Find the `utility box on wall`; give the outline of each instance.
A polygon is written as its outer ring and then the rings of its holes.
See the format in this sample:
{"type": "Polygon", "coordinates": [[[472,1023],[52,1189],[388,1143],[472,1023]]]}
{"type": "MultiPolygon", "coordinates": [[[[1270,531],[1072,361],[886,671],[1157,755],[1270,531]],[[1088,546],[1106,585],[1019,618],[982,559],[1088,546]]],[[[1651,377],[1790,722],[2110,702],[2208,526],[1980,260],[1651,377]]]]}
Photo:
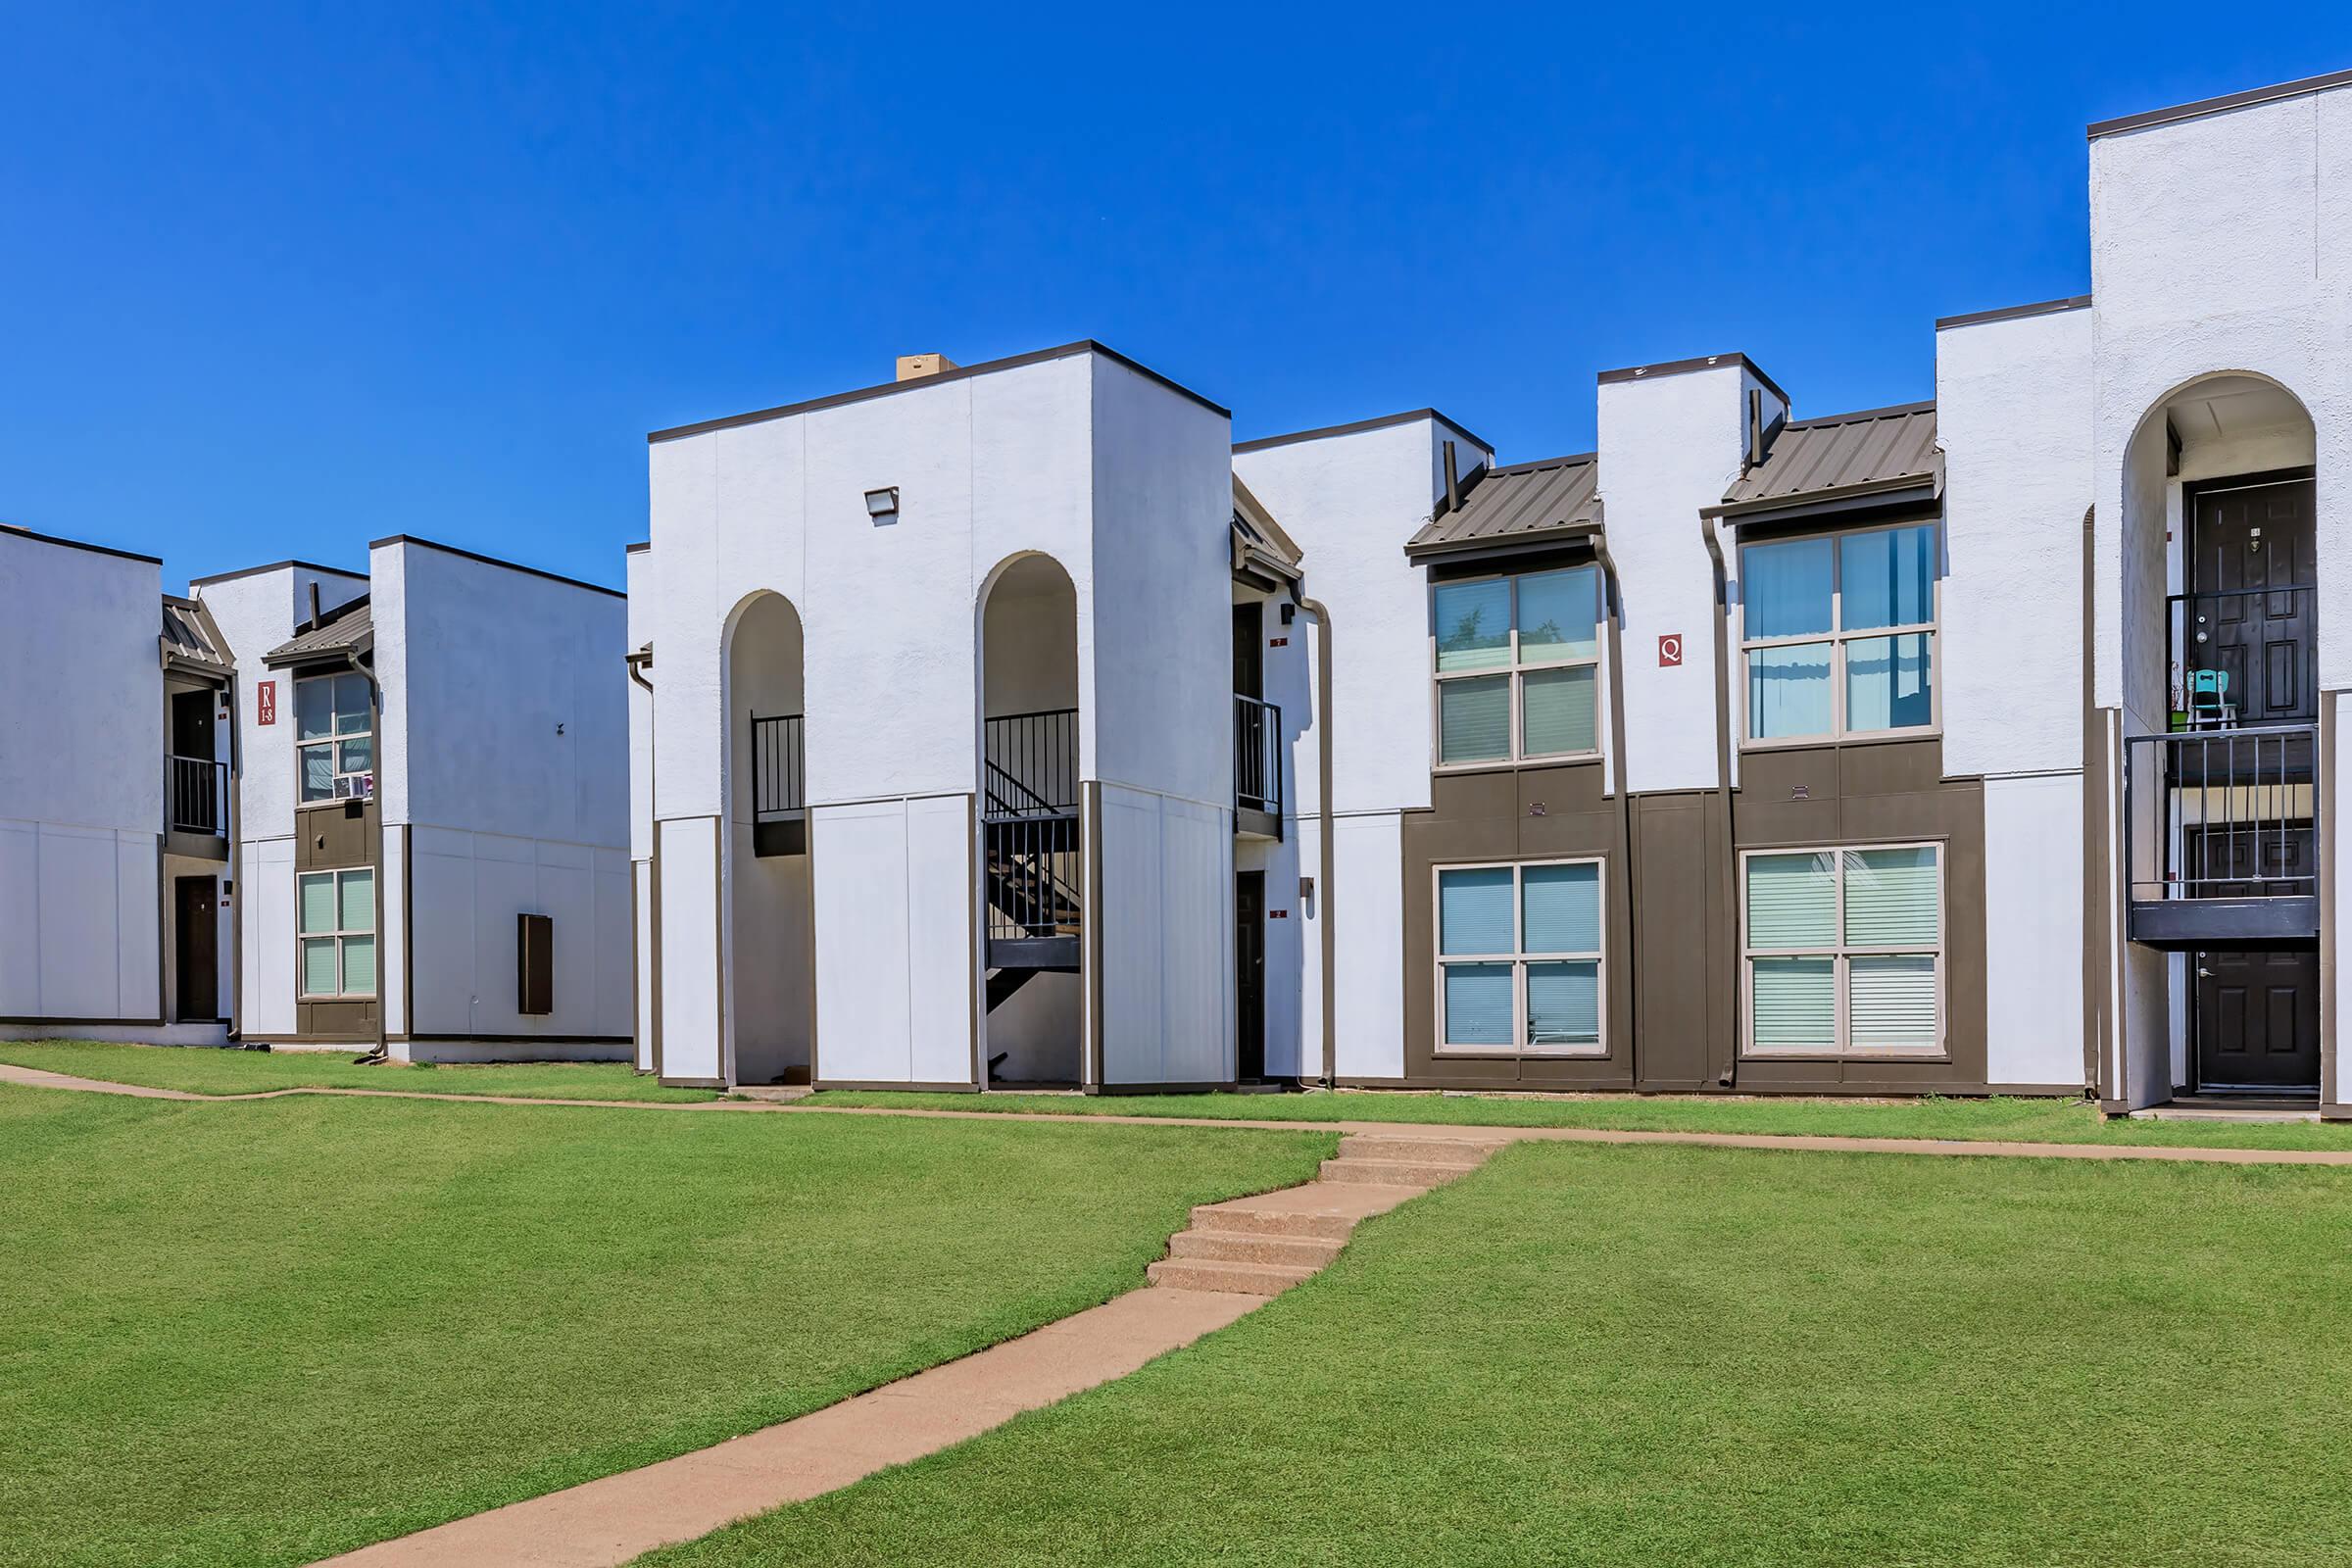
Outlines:
{"type": "Polygon", "coordinates": [[[522,912],[517,918],[517,954],[518,1012],[525,1015],[547,1015],[553,1012],[553,956],[552,916],[522,912]]]}

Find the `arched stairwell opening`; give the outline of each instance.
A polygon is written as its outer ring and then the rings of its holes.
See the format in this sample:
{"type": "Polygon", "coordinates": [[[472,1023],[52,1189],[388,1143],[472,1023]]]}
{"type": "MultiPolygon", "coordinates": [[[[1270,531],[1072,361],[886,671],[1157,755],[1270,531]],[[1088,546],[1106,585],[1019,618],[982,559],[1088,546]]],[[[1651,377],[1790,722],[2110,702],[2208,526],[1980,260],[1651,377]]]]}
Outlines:
{"type": "Polygon", "coordinates": [[[1081,801],[1075,592],[1065,571],[1048,557],[1024,555],[999,570],[986,591],[981,613],[981,731],[978,763],[979,865],[984,922],[984,1087],[1078,1087],[1083,1075],[1086,864],[1081,801]]]}

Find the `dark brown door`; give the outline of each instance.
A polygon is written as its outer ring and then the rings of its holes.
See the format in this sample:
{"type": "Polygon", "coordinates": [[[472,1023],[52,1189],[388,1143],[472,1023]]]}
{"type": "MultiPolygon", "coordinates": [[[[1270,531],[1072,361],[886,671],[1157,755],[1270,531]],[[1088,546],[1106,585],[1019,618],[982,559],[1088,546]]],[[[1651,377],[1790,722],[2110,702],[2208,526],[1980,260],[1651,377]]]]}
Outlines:
{"type": "Polygon", "coordinates": [[[178,1021],[214,1021],[219,1019],[217,878],[209,876],[185,876],[174,879],[174,947],[178,1021]]]}
{"type": "Polygon", "coordinates": [[[1264,871],[1243,871],[1236,874],[1237,1053],[1237,1078],[1241,1081],[1259,1081],[1265,1077],[1265,968],[1264,871]]]}
{"type": "Polygon", "coordinates": [[[2253,485],[2218,484],[2195,492],[2180,678],[2193,669],[2221,669],[2229,675],[2227,701],[2235,708],[2240,725],[2296,722],[2316,719],[2316,514],[2314,481],[2303,478],[2253,485]]]}
{"type": "Polygon", "coordinates": [[[1254,698],[1262,697],[1263,607],[1258,602],[1233,606],[1233,691],[1239,695],[1254,698]]]}
{"type": "Polygon", "coordinates": [[[173,693],[171,710],[172,752],[173,756],[211,760],[214,757],[215,696],[208,690],[173,693]]]}
{"type": "Polygon", "coordinates": [[[2194,954],[2197,1088],[2210,1090],[2248,1089],[2316,1091],[2319,1084],[2319,963],[2316,950],[2249,950],[2194,954]]]}

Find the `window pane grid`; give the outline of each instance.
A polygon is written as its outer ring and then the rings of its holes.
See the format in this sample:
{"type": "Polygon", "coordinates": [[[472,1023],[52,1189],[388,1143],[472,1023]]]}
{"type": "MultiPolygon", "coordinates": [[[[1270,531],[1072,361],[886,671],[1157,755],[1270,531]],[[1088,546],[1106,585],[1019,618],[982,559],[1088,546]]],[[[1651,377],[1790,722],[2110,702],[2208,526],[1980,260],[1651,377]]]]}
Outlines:
{"type": "Polygon", "coordinates": [[[308,805],[371,796],[374,769],[370,708],[367,680],[356,673],[300,677],[295,683],[299,804],[308,805]]]}
{"type": "Polygon", "coordinates": [[[1437,1026],[1439,1051],[1529,1055],[1605,1055],[1603,952],[1605,904],[1600,860],[1440,867],[1437,873],[1437,1026]]]}
{"type": "Polygon", "coordinates": [[[314,999],[373,998],[376,994],[375,882],[372,867],[297,873],[298,990],[301,996],[314,999]]]}
{"type": "Polygon", "coordinates": [[[1742,662],[1746,671],[1746,741],[1775,743],[1933,730],[1937,721],[1935,693],[1937,576],[1936,525],[1926,522],[1741,547],[1742,662]],[[1820,657],[1806,661],[1797,650],[1818,649],[1820,657]]]}
{"type": "Polygon", "coordinates": [[[1440,584],[1433,589],[1433,672],[1438,694],[1437,749],[1440,767],[1596,754],[1601,583],[1596,565],[1440,584]]]}
{"type": "Polygon", "coordinates": [[[1940,846],[1913,845],[1831,851],[1763,852],[1743,856],[1742,932],[1748,1054],[1765,1055],[1940,1054],[1943,1049],[1940,846]],[[1820,906],[1824,890],[1834,895],[1826,908],[1820,906]]]}

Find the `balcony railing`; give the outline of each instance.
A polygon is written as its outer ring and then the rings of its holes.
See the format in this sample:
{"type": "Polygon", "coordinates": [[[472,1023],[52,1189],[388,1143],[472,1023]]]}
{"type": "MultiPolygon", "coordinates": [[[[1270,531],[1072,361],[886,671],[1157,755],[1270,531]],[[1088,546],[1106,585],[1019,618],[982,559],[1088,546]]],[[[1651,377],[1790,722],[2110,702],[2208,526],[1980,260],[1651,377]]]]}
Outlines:
{"type": "Polygon", "coordinates": [[[2192,730],[2306,722],[2316,720],[2317,588],[2310,585],[2172,595],[2167,600],[2167,634],[2173,728],[2192,730]]]}
{"type": "Polygon", "coordinates": [[[1280,706],[1237,693],[1234,698],[1235,786],[1237,808],[1280,817],[1283,808],[1282,724],[1280,706]]]}
{"type": "Polygon", "coordinates": [[[2260,946],[2315,938],[2318,932],[2319,820],[2316,781],[2317,726],[2306,723],[2136,737],[2126,741],[2125,814],[2128,826],[2130,933],[2133,939],[2169,949],[2260,946]]]}
{"type": "Polygon", "coordinates": [[[987,932],[992,966],[1075,968],[1082,926],[1083,856],[1079,806],[1078,715],[1074,709],[993,716],[984,721],[981,800],[983,869],[987,898],[987,932]]]}
{"type": "Polygon", "coordinates": [[[764,716],[753,715],[751,722],[755,854],[761,857],[805,853],[807,841],[805,772],[804,716],[799,714],[764,716]]]}
{"type": "Polygon", "coordinates": [[[224,837],[227,831],[226,793],[226,763],[215,760],[172,756],[168,759],[168,808],[170,828],[176,832],[224,837]]]}

